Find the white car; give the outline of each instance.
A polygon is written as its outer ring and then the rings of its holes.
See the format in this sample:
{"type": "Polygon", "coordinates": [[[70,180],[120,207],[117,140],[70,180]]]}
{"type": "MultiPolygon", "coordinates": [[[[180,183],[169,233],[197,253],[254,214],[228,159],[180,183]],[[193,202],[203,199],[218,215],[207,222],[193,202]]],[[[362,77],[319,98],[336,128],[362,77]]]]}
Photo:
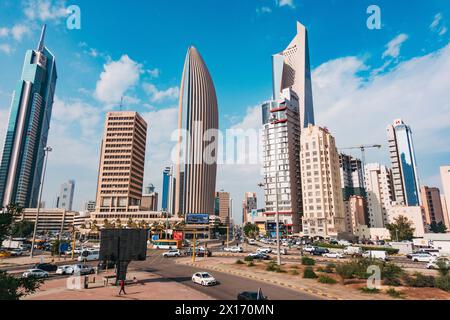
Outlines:
{"type": "Polygon", "coordinates": [[[21,256],[23,255],[23,251],[20,249],[14,249],[10,252],[11,256],[21,256]]]}
{"type": "Polygon", "coordinates": [[[268,254],[272,252],[272,249],[270,248],[259,248],[255,251],[258,253],[268,254]]]}
{"type": "Polygon", "coordinates": [[[325,253],[321,256],[328,258],[333,258],[337,259],[344,258],[344,255],[340,253],[336,252],[328,252],[330,253],[325,253]]]}
{"type": "Polygon", "coordinates": [[[169,257],[179,257],[181,256],[181,252],[178,250],[170,250],[168,251],[163,253],[162,256],[166,258],[169,257]]]}
{"type": "Polygon", "coordinates": [[[49,277],[49,273],[43,270],[39,269],[30,269],[23,273],[22,277],[25,278],[33,277],[38,278],[47,278],[49,277]]]}
{"type": "Polygon", "coordinates": [[[199,284],[203,286],[207,286],[216,285],[217,283],[217,281],[213,276],[206,272],[196,272],[192,277],[193,284],[194,283],[199,284]]]}
{"type": "Polygon", "coordinates": [[[256,244],[256,240],[254,239],[249,239],[248,242],[250,245],[255,245],[256,244]]]}
{"type": "Polygon", "coordinates": [[[63,275],[69,274],[73,274],[74,273],[74,269],[73,266],[67,265],[62,265],[64,266],[59,266],[57,270],[56,269],[56,274],[63,275]]]}
{"type": "Polygon", "coordinates": [[[302,249],[307,252],[311,252],[315,250],[315,247],[313,246],[307,246],[302,249]]]}
{"type": "MultiPolygon", "coordinates": [[[[288,251],[286,249],[282,248],[280,250],[280,255],[288,255],[288,251]]],[[[275,250],[271,253],[276,254],[278,253],[278,250],[275,250]]]]}
{"type": "Polygon", "coordinates": [[[411,260],[414,262],[427,262],[427,263],[433,260],[435,260],[435,257],[430,254],[426,253],[420,253],[418,254],[413,254],[411,260]]]}
{"type": "Polygon", "coordinates": [[[232,247],[228,247],[224,248],[224,251],[228,252],[237,253],[242,253],[243,251],[244,250],[240,247],[238,246],[234,246],[232,247]]]}
{"type": "Polygon", "coordinates": [[[435,258],[428,263],[426,267],[429,269],[439,269],[438,262],[444,262],[448,269],[450,266],[450,260],[446,258],[441,258],[437,259],[435,258]]]}

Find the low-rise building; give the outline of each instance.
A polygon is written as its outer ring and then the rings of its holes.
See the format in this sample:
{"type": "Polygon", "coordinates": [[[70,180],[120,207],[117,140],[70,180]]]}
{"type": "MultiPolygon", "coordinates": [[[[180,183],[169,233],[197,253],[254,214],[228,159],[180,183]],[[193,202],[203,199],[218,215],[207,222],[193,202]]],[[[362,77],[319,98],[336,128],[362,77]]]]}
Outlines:
{"type": "MultiPolygon", "coordinates": [[[[58,234],[64,232],[70,231],[74,221],[74,217],[76,213],[72,211],[68,211],[62,208],[49,209],[45,208],[41,208],[39,212],[39,216],[37,226],[37,233],[51,233],[58,234]]],[[[30,221],[36,224],[37,209],[35,208],[24,208],[21,217],[17,220],[21,220],[30,221]]]]}

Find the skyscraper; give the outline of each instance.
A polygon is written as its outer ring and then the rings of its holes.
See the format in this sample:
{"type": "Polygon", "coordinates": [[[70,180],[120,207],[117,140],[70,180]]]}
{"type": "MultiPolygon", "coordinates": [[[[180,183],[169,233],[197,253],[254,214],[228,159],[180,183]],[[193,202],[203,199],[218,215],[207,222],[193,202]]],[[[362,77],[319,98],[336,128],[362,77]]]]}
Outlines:
{"type": "Polygon", "coordinates": [[[62,184],[60,188],[60,192],[58,197],[57,198],[57,203],[56,207],[65,209],[68,211],[72,211],[74,193],[75,185],[75,181],[73,180],[69,180],[69,181],[62,184]]]}
{"type": "Polygon", "coordinates": [[[147,131],[147,124],[143,118],[136,112],[130,111],[119,111],[115,112],[108,112],[106,116],[104,132],[101,148],[101,154],[98,179],[96,206],[96,212],[131,212],[140,210],[143,187],[144,169],[147,131]]]}
{"type": "Polygon", "coordinates": [[[47,141],[57,77],[55,57],[44,44],[46,28],[44,25],[37,50],[27,50],[21,77],[13,94],[8,124],[0,169],[0,205],[6,206],[12,203],[17,203],[24,207],[37,207],[38,198],[45,154],[44,149],[47,145],[47,141]]]}
{"type": "Polygon", "coordinates": [[[229,225],[230,221],[230,215],[231,211],[230,202],[230,193],[222,191],[220,191],[215,193],[215,205],[214,212],[218,214],[215,214],[220,217],[221,222],[227,225],[229,225]]]}
{"type": "Polygon", "coordinates": [[[302,202],[300,171],[300,126],[298,112],[299,103],[297,95],[290,89],[284,89],[277,100],[267,102],[262,105],[263,119],[263,129],[262,133],[264,173],[265,215],[273,217],[278,213],[280,221],[286,226],[289,233],[301,232],[302,202]]]}
{"type": "Polygon", "coordinates": [[[392,174],[394,189],[395,201],[398,205],[417,206],[421,204],[419,178],[417,170],[412,134],[411,128],[400,119],[396,119],[393,124],[388,126],[387,129],[390,157],[392,165],[392,174]]]}
{"type": "Polygon", "coordinates": [[[440,169],[441,181],[442,179],[443,192],[445,200],[445,205],[443,202],[444,210],[444,214],[446,211],[447,215],[448,216],[443,218],[447,221],[447,228],[450,229],[450,166],[441,166],[440,169]]]}
{"type": "Polygon", "coordinates": [[[326,128],[310,125],[301,133],[301,174],[303,197],[303,230],[305,235],[312,236],[320,236],[324,237],[331,236],[335,237],[346,230],[345,223],[345,216],[340,174],[339,157],[336,147],[335,139],[326,128]]]}
{"type": "Polygon", "coordinates": [[[161,210],[173,214],[175,206],[175,192],[176,180],[174,176],[174,172],[173,167],[166,167],[163,172],[163,178],[162,197],[161,210]]]}
{"type": "Polygon", "coordinates": [[[242,215],[243,213],[242,221],[244,225],[248,222],[250,222],[252,218],[248,216],[252,213],[252,211],[257,209],[257,198],[256,193],[252,192],[246,192],[244,196],[243,205],[243,210],[242,215]]]}
{"type": "Polygon", "coordinates": [[[312,88],[309,51],[308,38],[308,33],[305,27],[301,23],[297,22],[297,33],[286,49],[272,57],[273,61],[273,99],[278,100],[283,89],[289,88],[297,94],[299,102],[299,110],[300,124],[302,128],[307,128],[309,124],[315,125],[314,118],[312,88]]]}
{"type": "Polygon", "coordinates": [[[339,155],[340,163],[341,179],[341,183],[343,191],[343,196],[345,202],[353,195],[365,197],[364,182],[364,175],[361,160],[342,153],[339,155]]]}
{"type": "Polygon", "coordinates": [[[190,47],[187,52],[181,84],[179,110],[179,120],[178,125],[180,132],[178,143],[178,157],[176,182],[176,214],[214,214],[214,197],[216,181],[217,163],[217,150],[218,110],[216,94],[213,82],[207,67],[196,48],[190,47]]]}

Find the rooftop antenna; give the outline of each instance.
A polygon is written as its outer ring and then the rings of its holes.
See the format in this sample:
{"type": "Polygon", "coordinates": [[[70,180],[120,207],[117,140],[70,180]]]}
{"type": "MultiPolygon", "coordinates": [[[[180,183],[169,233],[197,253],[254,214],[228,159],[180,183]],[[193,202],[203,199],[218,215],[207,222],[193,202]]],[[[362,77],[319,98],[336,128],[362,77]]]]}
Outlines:
{"type": "Polygon", "coordinates": [[[122,95],[120,103],[119,110],[122,111],[123,104],[123,100],[124,98],[122,95]]]}
{"type": "Polygon", "coordinates": [[[46,24],[44,24],[42,28],[41,34],[38,46],[37,51],[42,52],[44,47],[44,43],[46,30],[46,24]]]}

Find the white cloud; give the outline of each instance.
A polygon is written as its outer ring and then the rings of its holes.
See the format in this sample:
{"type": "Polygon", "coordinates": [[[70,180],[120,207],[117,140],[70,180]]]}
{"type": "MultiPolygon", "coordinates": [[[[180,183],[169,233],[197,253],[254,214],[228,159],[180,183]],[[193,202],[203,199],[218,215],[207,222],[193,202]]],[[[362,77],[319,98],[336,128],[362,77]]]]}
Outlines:
{"type": "Polygon", "coordinates": [[[147,73],[153,78],[158,78],[160,74],[161,71],[157,68],[153,68],[155,69],[151,69],[147,70],[147,73]]]}
{"type": "Polygon", "coordinates": [[[12,53],[14,50],[11,46],[11,45],[3,43],[4,44],[0,44],[0,52],[2,52],[8,55],[12,53]]]}
{"type": "Polygon", "coordinates": [[[68,15],[66,5],[64,0],[53,1],[49,0],[29,0],[24,2],[24,13],[27,18],[31,20],[39,20],[43,22],[48,21],[56,21],[59,19],[68,15]]]}
{"type": "Polygon", "coordinates": [[[9,34],[9,29],[5,27],[1,27],[3,28],[0,28],[0,37],[7,37],[9,34]]]}
{"type": "Polygon", "coordinates": [[[433,21],[430,26],[430,29],[435,29],[440,23],[442,19],[442,15],[443,14],[439,13],[437,14],[436,14],[433,20],[433,21]]]}
{"type": "Polygon", "coordinates": [[[272,9],[271,8],[266,6],[262,6],[262,7],[256,9],[256,12],[259,14],[267,13],[271,13],[272,11],[272,9]]]}
{"type": "Polygon", "coordinates": [[[435,15],[433,20],[429,27],[431,31],[437,32],[439,36],[440,36],[444,35],[447,31],[447,27],[445,26],[443,21],[443,17],[442,13],[439,13],[435,15]]]}
{"type": "Polygon", "coordinates": [[[397,36],[386,45],[386,49],[383,54],[381,58],[389,57],[396,58],[399,56],[401,47],[404,42],[409,38],[406,34],[400,34],[397,36]]]}
{"type": "Polygon", "coordinates": [[[150,95],[150,100],[153,102],[159,102],[167,100],[176,100],[179,96],[180,92],[179,87],[171,87],[165,90],[158,90],[156,86],[152,84],[146,83],[143,86],[144,90],[150,95]]]}
{"type": "Polygon", "coordinates": [[[21,41],[24,35],[32,33],[29,27],[25,25],[19,24],[18,25],[14,25],[12,29],[11,28],[11,33],[13,37],[16,41],[21,41]]]}
{"type": "Polygon", "coordinates": [[[96,88],[94,96],[100,101],[109,104],[118,103],[127,91],[138,83],[140,75],[142,71],[142,66],[136,62],[130,59],[128,55],[124,55],[117,61],[110,61],[104,65],[104,70],[101,74],[96,86],[96,88]]]}
{"type": "Polygon", "coordinates": [[[282,7],[283,6],[288,6],[292,8],[295,8],[294,0],[278,0],[278,6],[282,7]]]}

